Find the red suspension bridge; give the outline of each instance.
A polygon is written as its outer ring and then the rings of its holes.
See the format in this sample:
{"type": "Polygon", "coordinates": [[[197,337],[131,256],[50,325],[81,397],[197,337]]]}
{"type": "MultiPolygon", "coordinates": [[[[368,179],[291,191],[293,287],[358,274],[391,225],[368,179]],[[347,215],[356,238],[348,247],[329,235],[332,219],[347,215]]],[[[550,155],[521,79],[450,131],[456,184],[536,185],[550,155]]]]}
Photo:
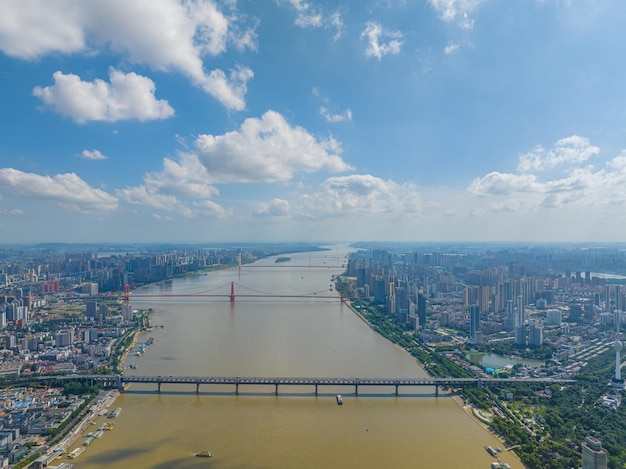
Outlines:
{"type": "Polygon", "coordinates": [[[264,298],[270,299],[275,298],[293,298],[330,299],[343,301],[350,298],[346,298],[339,292],[335,292],[332,286],[328,289],[308,293],[292,294],[271,293],[259,291],[245,286],[233,281],[206,291],[197,293],[169,293],[144,291],[140,290],[131,294],[129,285],[126,285],[125,300],[128,301],[132,298],[142,299],[159,298],[226,298],[235,303],[236,298],[251,298],[255,299],[264,298]],[[230,285],[230,291],[227,290],[230,285]],[[238,291],[243,290],[243,292],[238,291]]]}

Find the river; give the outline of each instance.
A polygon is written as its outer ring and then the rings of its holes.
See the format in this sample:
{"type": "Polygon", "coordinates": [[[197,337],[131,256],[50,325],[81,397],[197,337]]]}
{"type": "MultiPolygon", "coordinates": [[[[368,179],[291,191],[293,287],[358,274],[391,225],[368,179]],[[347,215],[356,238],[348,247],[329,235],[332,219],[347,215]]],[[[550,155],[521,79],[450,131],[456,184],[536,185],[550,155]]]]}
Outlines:
{"type": "MultiPolygon", "coordinates": [[[[359,389],[358,398],[351,387],[321,388],[317,397],[312,389],[281,386],[277,397],[273,387],[241,388],[238,396],[232,386],[201,386],[198,395],[194,386],[164,384],[159,395],[155,385],[134,385],[113,404],[122,408],[114,429],[93,442],[82,455],[72,461],[76,469],[111,467],[154,468],[413,468],[462,467],[468,469],[486,469],[494,459],[483,448],[503,446],[491,433],[484,429],[458,405],[446,395],[435,397],[433,388],[401,388],[397,398],[393,388],[359,389]],[[213,458],[194,458],[195,451],[211,450],[213,458]],[[336,405],[335,394],[342,393],[345,405],[336,405]]],[[[130,299],[135,308],[154,308],[152,322],[159,327],[139,338],[141,342],[152,336],[155,342],[140,356],[129,355],[126,365],[135,362],[137,369],[125,371],[129,374],[164,375],[383,377],[423,377],[427,375],[409,354],[372,331],[350,308],[335,298],[321,298],[331,295],[331,275],[341,274],[347,249],[335,246],[331,251],[287,255],[291,259],[277,264],[274,258],[263,259],[252,266],[177,279],[136,291],[169,294],[229,294],[231,281],[236,282],[236,302],[218,297],[171,297],[130,299]],[[306,298],[257,298],[241,296],[261,293],[285,295],[312,295],[306,298]]],[[[524,467],[512,453],[503,452],[500,457],[516,469],[524,467]]],[[[107,419],[101,416],[93,426],[93,430],[107,419]]]]}

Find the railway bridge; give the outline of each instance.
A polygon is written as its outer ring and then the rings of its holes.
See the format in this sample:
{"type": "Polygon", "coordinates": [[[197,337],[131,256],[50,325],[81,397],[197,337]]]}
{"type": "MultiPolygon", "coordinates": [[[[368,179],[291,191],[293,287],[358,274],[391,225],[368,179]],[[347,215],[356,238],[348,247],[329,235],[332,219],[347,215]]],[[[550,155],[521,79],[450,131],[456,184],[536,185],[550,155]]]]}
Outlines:
{"type": "Polygon", "coordinates": [[[354,387],[355,395],[359,394],[359,388],[368,387],[382,388],[387,387],[395,388],[395,395],[399,396],[399,387],[419,387],[430,386],[435,388],[435,395],[439,395],[439,387],[448,387],[455,388],[471,386],[476,387],[501,387],[518,383],[548,385],[556,383],[566,384],[575,382],[574,380],[543,378],[529,379],[513,379],[449,378],[393,378],[329,377],[236,377],[202,376],[163,376],[117,375],[117,387],[123,390],[125,385],[133,383],[153,383],[157,385],[157,391],[161,392],[162,384],[184,384],[196,386],[196,392],[200,391],[200,385],[225,385],[234,386],[238,396],[240,386],[273,386],[276,396],[279,391],[279,386],[303,386],[313,388],[317,396],[319,387],[342,386],[354,387]]]}

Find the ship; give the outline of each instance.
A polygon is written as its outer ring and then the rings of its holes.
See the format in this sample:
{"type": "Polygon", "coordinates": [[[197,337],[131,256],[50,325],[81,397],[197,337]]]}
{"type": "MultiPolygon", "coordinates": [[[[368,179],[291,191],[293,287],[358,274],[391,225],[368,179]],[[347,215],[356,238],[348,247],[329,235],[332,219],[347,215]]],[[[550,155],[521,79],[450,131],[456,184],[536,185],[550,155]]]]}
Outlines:
{"type": "Polygon", "coordinates": [[[195,453],[195,457],[212,457],[212,453],[209,451],[200,451],[195,453]]]}
{"type": "Polygon", "coordinates": [[[67,454],[67,458],[72,459],[76,458],[77,457],[85,451],[85,448],[83,447],[79,447],[67,454]]]}
{"type": "Polygon", "coordinates": [[[497,452],[493,447],[489,446],[485,446],[485,450],[492,456],[496,456],[497,454],[497,452]]]}
{"type": "Polygon", "coordinates": [[[341,394],[337,394],[336,397],[337,406],[338,405],[343,405],[343,400],[341,394]]]}
{"type": "Polygon", "coordinates": [[[114,410],[108,413],[108,418],[114,418],[118,417],[122,410],[122,409],[123,408],[119,407],[114,410]]]}
{"type": "Polygon", "coordinates": [[[103,429],[107,431],[111,430],[115,427],[115,423],[113,422],[107,422],[103,425],[103,429]]]}

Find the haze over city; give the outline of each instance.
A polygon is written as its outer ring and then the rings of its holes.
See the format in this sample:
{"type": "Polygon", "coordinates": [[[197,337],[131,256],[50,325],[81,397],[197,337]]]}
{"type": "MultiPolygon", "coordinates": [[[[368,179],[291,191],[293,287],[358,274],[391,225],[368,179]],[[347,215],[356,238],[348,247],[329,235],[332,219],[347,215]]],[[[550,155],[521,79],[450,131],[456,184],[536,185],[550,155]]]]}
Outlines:
{"type": "Polygon", "coordinates": [[[492,0],[400,0],[344,2],[294,0],[238,1],[7,1],[0,19],[0,95],[3,136],[0,140],[0,237],[4,242],[227,241],[309,240],[576,241],[623,241],[626,225],[621,213],[626,199],[626,155],[624,62],[619,59],[626,42],[621,22],[626,6],[619,1],[535,0],[515,2],[492,0]]]}

